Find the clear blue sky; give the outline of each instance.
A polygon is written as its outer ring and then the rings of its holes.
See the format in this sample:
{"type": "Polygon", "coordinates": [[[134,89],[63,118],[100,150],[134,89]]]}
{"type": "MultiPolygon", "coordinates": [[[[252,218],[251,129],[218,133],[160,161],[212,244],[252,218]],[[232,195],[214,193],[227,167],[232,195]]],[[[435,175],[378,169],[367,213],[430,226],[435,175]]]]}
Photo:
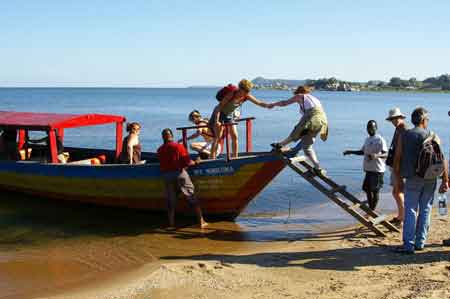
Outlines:
{"type": "Polygon", "coordinates": [[[370,79],[388,79],[393,76],[424,78],[450,72],[450,0],[418,1],[250,1],[209,1],[136,0],[122,1],[86,0],[68,1],[54,0],[0,1],[0,86],[162,86],[219,85],[246,77],[251,79],[257,77],[302,79],[334,76],[345,80],[366,81],[370,79]]]}

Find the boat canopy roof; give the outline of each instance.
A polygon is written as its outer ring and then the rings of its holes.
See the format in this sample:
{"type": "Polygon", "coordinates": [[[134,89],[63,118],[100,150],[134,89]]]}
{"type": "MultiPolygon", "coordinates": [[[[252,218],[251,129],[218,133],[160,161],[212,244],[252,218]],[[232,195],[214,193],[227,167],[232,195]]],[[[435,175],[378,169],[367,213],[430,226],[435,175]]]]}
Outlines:
{"type": "Polygon", "coordinates": [[[48,130],[70,128],[107,124],[110,123],[121,123],[125,121],[125,117],[117,115],[97,114],[71,114],[49,113],[20,112],[6,111],[0,111],[0,127],[11,127],[25,129],[44,130],[48,130]]]}

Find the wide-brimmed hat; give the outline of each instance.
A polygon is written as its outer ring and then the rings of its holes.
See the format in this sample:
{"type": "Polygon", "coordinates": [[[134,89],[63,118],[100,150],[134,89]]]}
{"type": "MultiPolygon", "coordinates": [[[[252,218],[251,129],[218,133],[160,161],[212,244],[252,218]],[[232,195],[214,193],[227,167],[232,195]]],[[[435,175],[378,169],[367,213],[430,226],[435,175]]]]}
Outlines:
{"type": "Polygon", "coordinates": [[[388,121],[390,121],[395,118],[406,118],[406,117],[402,112],[401,114],[400,108],[396,107],[390,110],[389,109],[389,114],[387,118],[385,119],[388,121]]]}

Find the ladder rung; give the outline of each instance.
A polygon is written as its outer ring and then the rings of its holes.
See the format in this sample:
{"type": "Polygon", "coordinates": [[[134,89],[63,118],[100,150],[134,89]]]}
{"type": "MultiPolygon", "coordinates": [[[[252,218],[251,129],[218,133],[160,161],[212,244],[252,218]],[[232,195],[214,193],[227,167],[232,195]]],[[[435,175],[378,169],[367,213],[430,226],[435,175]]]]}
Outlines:
{"type": "Polygon", "coordinates": [[[381,215],[371,220],[371,222],[375,225],[376,225],[386,220],[387,216],[388,215],[381,215]]]}
{"type": "Polygon", "coordinates": [[[361,201],[361,202],[351,205],[350,207],[354,209],[357,208],[358,208],[363,205],[367,205],[368,201],[361,201]]]}
{"type": "Polygon", "coordinates": [[[346,185],[340,185],[340,186],[333,188],[330,190],[330,193],[335,193],[340,192],[346,190],[346,185]]]}

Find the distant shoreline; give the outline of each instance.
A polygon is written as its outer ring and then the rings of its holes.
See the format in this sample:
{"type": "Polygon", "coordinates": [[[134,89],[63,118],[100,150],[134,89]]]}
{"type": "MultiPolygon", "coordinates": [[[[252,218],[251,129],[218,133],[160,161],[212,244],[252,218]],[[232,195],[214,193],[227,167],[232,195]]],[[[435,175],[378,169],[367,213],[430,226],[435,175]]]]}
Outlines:
{"type": "MultiPolygon", "coordinates": [[[[0,86],[0,90],[3,89],[220,89],[220,86],[199,86],[177,87],[128,87],[124,86],[120,87],[103,86],[91,87],[85,87],[79,86],[71,87],[33,86],[22,87],[4,86],[0,86]]],[[[335,90],[319,89],[315,89],[315,91],[319,91],[336,92],[342,93],[353,92],[351,93],[360,92],[369,92],[378,93],[393,92],[402,93],[400,92],[409,93],[434,93],[450,94],[450,90],[443,90],[421,89],[413,89],[391,88],[382,88],[376,89],[368,88],[362,88],[355,91],[343,91],[335,90]]],[[[294,89],[267,88],[255,88],[255,90],[285,91],[291,91],[294,89]]]]}

